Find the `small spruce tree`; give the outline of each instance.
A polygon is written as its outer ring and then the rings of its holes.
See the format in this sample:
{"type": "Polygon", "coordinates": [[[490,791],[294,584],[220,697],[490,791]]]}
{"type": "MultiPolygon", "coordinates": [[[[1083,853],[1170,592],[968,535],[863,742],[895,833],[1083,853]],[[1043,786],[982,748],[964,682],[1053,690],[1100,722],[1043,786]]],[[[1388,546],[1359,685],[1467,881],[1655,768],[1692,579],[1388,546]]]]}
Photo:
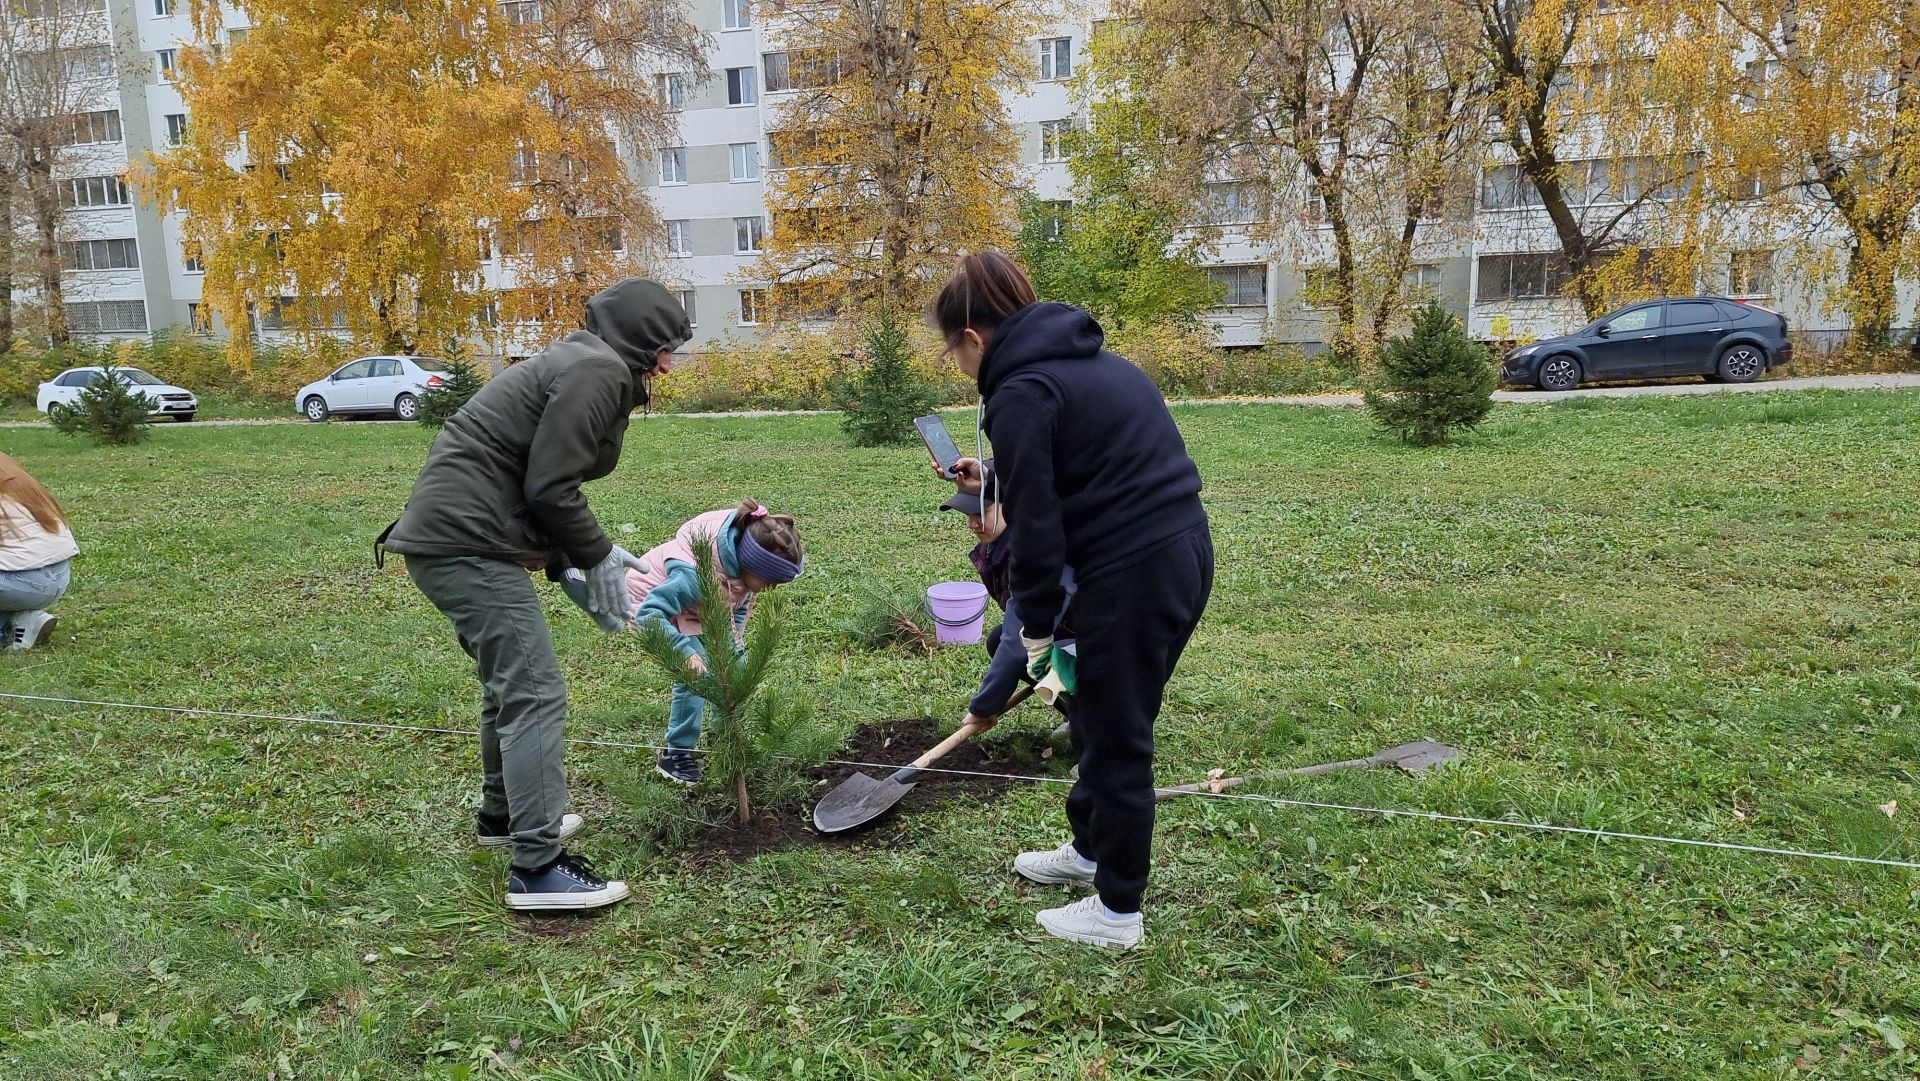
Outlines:
{"type": "Polygon", "coordinates": [[[1366,405],[1377,422],[1416,446],[1446,443],[1454,432],[1473,428],[1489,414],[1498,379],[1487,349],[1466,336],[1458,321],[1441,305],[1431,302],[1416,313],[1409,334],[1388,341],[1380,351],[1378,380],[1365,394],[1366,405]]]}
{"type": "Polygon", "coordinates": [[[699,555],[698,580],[707,672],[697,674],[660,623],[648,620],[639,627],[641,648],[668,677],[706,700],[709,708],[703,728],[712,753],[710,776],[725,781],[732,790],[738,823],[745,825],[751,822],[750,778],[770,779],[793,774],[824,747],[812,712],[777,688],[765,687],[770,665],[783,636],[785,617],[783,600],[771,593],[758,597],[742,643],[733,639],[732,620],[725,589],[714,563],[711,537],[694,536],[690,544],[699,555]]]}
{"type": "Polygon", "coordinates": [[[71,406],[55,407],[49,416],[56,430],[69,435],[85,435],[98,445],[107,446],[137,445],[147,437],[153,402],[144,395],[134,391],[127,382],[118,376],[116,366],[104,362],[102,377],[83,389],[71,406]]]}
{"type": "Polygon", "coordinates": [[[935,405],[932,389],[913,367],[909,339],[894,310],[884,309],[866,335],[867,367],[842,386],[840,405],[844,411],[843,426],[854,445],[862,447],[911,444],[915,437],[914,418],[929,413],[935,405]]]}
{"type": "Polygon", "coordinates": [[[454,359],[448,361],[440,386],[427,388],[419,395],[417,420],[421,425],[436,428],[443,426],[484,385],[473,364],[467,360],[454,359]]]}

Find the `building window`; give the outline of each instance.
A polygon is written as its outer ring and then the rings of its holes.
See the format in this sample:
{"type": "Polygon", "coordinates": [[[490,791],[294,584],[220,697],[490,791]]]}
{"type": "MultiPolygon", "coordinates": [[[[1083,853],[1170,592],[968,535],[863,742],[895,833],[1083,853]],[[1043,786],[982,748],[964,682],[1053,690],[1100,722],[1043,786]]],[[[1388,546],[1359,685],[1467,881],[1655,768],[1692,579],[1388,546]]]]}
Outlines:
{"type": "Polygon", "coordinates": [[[1068,119],[1041,121],[1041,140],[1040,157],[1042,162],[1054,162],[1065,161],[1067,157],[1067,135],[1072,129],[1072,121],[1068,119]]]}
{"type": "Polygon", "coordinates": [[[1070,37],[1042,39],[1039,43],[1040,59],[1040,81],[1053,81],[1070,79],[1072,72],[1072,41],[1070,37]]]}
{"type": "Polygon", "coordinates": [[[1265,307],[1267,303],[1267,268],[1264,263],[1210,267],[1207,271],[1210,282],[1215,286],[1224,288],[1225,294],[1221,302],[1223,307],[1265,307]]]}
{"type": "Polygon", "coordinates": [[[765,289],[741,289],[739,293],[739,324],[745,326],[759,324],[763,318],[765,303],[765,289]]]}
{"type": "Polygon", "coordinates": [[[689,326],[698,326],[696,307],[696,291],[692,289],[678,290],[678,297],[687,316],[689,326]]]}
{"type": "Polygon", "coordinates": [[[140,266],[134,238],[115,238],[62,242],[62,266],[65,271],[79,271],[136,269],[140,266]]]}
{"type": "Polygon", "coordinates": [[[723,30],[738,30],[752,28],[750,0],[723,0],[723,30]]]}
{"type": "Polygon", "coordinates": [[[91,301],[69,302],[65,308],[71,330],[83,334],[146,332],[148,327],[143,300],[121,300],[117,301],[91,301]]]}
{"type": "Polygon", "coordinates": [[[525,25],[539,23],[543,18],[542,5],[536,0],[501,0],[499,6],[509,25],[525,25]]]}
{"type": "Polygon", "coordinates": [[[188,310],[188,324],[192,333],[203,335],[212,334],[212,322],[209,309],[203,303],[189,302],[187,306],[188,310]]]}
{"type": "Polygon", "coordinates": [[[122,137],[120,113],[116,110],[77,113],[73,118],[73,128],[70,140],[66,145],[85,145],[120,141],[122,137]]]}
{"type": "Polygon", "coordinates": [[[173,0],[153,0],[153,8],[155,17],[172,17],[174,5],[173,0]]]}
{"type": "Polygon", "coordinates": [[[202,260],[198,255],[183,257],[183,272],[191,275],[204,274],[204,266],[202,260]]]}
{"type": "Polygon", "coordinates": [[[186,137],[188,119],[186,114],[165,114],[165,119],[167,146],[176,147],[183,145],[186,137]]]}
{"type": "Polygon", "coordinates": [[[81,208],[131,206],[130,194],[122,176],[90,176],[72,178],[58,181],[60,204],[66,208],[81,208]]]}
{"type": "Polygon", "coordinates": [[[726,69],[728,105],[733,106],[751,105],[757,103],[756,76],[755,70],[749,67],[726,69]]]}
{"type": "Polygon", "coordinates": [[[159,74],[163,76],[171,74],[175,69],[177,58],[177,50],[170,48],[156,51],[157,66],[159,74]]]}
{"type": "Polygon", "coordinates": [[[759,253],[765,238],[765,220],[763,216],[735,217],[736,237],[736,253],[743,254],[759,253]]]}
{"type": "Polygon", "coordinates": [[[1481,256],[1478,261],[1477,299],[1482,302],[1557,298],[1562,294],[1568,277],[1564,255],[1556,252],[1481,256]]]}
{"type": "Polygon", "coordinates": [[[539,162],[537,149],[522,145],[516,149],[510,162],[509,179],[512,184],[530,184],[539,180],[539,162]]]}
{"type": "Polygon", "coordinates": [[[778,93],[793,89],[790,73],[789,54],[785,52],[769,52],[762,55],[763,88],[769,93],[778,93]]]}
{"type": "Polygon", "coordinates": [[[1771,297],[1774,291],[1773,274],[1773,252],[1769,250],[1746,250],[1731,253],[1729,267],[1729,294],[1738,297],[1771,297]]]}
{"type": "Polygon", "coordinates": [[[761,179],[759,153],[759,143],[730,144],[731,180],[735,182],[752,181],[761,179]]]}
{"type": "Polygon", "coordinates": [[[1063,239],[1067,220],[1071,213],[1073,204],[1071,200],[1046,200],[1039,203],[1044,238],[1051,241],[1063,239]]]}
{"type": "Polygon", "coordinates": [[[661,149],[660,182],[664,185],[681,185],[687,183],[687,147],[675,147],[661,149]]]}
{"type": "Polygon", "coordinates": [[[679,110],[684,107],[685,87],[685,75],[678,73],[667,73],[658,76],[658,86],[661,103],[671,110],[679,110]]]}
{"type": "Polygon", "coordinates": [[[1209,183],[1205,185],[1203,210],[1206,224],[1215,225],[1251,224],[1261,220],[1258,191],[1255,183],[1244,181],[1209,183]]]}
{"type": "Polygon", "coordinates": [[[684,219],[667,221],[668,255],[679,257],[692,256],[693,250],[690,221],[684,219]]]}
{"type": "Polygon", "coordinates": [[[250,28],[235,28],[227,31],[227,43],[229,47],[237,46],[245,41],[250,31],[250,28]]]}
{"type": "Polygon", "coordinates": [[[1483,173],[1480,194],[1481,209],[1492,210],[1514,209],[1541,205],[1539,196],[1531,181],[1516,163],[1492,167],[1483,173]]]}
{"type": "Polygon", "coordinates": [[[1418,264],[1408,269],[1403,278],[1403,285],[1408,292],[1421,297],[1432,297],[1440,291],[1443,268],[1438,264],[1418,264]]]}

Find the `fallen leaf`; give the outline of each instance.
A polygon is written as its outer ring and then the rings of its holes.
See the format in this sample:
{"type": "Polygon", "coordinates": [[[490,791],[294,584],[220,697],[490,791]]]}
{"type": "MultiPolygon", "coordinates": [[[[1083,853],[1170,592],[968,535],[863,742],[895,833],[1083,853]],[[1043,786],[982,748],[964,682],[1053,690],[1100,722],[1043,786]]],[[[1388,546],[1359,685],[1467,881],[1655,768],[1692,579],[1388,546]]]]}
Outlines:
{"type": "Polygon", "coordinates": [[[523,1040],[516,1035],[510,1038],[508,1042],[509,1049],[516,1052],[522,1047],[523,1040]]]}
{"type": "Polygon", "coordinates": [[[1879,810],[1890,819],[1894,817],[1898,808],[1898,804],[1897,800],[1891,800],[1886,803],[1879,806],[1879,810]]]}

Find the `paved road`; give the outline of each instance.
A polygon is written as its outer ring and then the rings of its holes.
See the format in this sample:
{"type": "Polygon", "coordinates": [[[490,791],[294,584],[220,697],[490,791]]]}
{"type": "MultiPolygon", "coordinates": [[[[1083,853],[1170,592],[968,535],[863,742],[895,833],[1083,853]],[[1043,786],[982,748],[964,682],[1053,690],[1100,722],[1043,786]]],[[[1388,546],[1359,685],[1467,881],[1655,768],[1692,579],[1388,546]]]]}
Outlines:
{"type": "MultiPolygon", "coordinates": [[[[1627,398],[1636,397],[1667,397],[1735,393],[1772,393],[1824,389],[1847,390],[1884,390],[1920,388],[1920,372],[1790,378],[1744,384],[1682,383],[1604,386],[1554,393],[1535,390],[1505,390],[1494,393],[1496,402],[1547,404],[1578,397],[1627,398]]],[[[1181,405],[1272,404],[1318,407],[1359,407],[1364,404],[1359,394],[1325,394],[1281,397],[1193,399],[1173,403],[1181,405]]],[[[718,413],[654,414],[650,416],[701,419],[814,415],[821,415],[830,411],[775,411],[718,413]]],[[[296,417],[261,419],[205,420],[186,425],[163,424],[157,427],[210,427],[303,424],[308,422],[296,417]]],[[[43,421],[0,422],[0,428],[44,427],[43,421]]],[[[335,422],[350,425],[406,423],[387,420],[355,420],[335,422]]]]}

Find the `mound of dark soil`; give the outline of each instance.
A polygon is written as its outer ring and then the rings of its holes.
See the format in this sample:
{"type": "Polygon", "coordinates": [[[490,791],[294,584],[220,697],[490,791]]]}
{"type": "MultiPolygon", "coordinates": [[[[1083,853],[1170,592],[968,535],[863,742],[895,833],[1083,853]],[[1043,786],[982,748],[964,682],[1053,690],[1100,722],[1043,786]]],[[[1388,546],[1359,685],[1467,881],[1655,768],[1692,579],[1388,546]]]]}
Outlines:
{"type": "MultiPolygon", "coordinates": [[[[811,825],[812,804],[857,771],[881,779],[951,734],[953,721],[916,717],[863,726],[833,757],[844,762],[876,763],[882,766],[824,765],[806,772],[815,783],[805,806],[759,817],[750,825],[717,824],[701,833],[691,847],[696,859],[740,859],[799,845],[811,845],[853,849],[892,846],[908,830],[910,817],[962,799],[973,802],[1000,798],[1011,786],[1025,782],[1005,778],[928,772],[899,804],[872,822],[841,833],[823,836],[811,825]]],[[[1018,775],[1063,774],[1069,765],[1061,754],[1048,755],[1047,733],[1027,725],[1008,724],[955,748],[935,764],[942,769],[1018,775]]]]}

